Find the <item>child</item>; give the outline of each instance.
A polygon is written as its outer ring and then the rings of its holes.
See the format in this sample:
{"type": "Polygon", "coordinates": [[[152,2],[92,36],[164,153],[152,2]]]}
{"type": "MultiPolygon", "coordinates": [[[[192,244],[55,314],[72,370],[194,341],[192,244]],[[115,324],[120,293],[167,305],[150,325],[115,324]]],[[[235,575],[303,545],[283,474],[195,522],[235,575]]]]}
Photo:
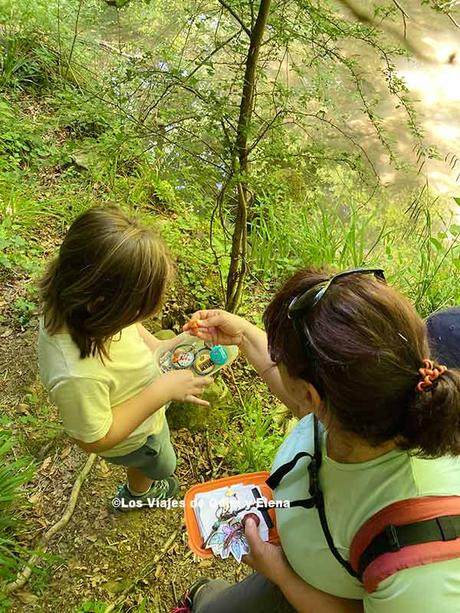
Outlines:
{"type": "Polygon", "coordinates": [[[212,380],[206,377],[196,377],[189,369],[162,374],[158,365],[158,355],[168,350],[177,340],[159,341],[140,324],[159,310],[172,267],[164,244],[151,229],[144,227],[115,207],[89,209],[73,222],[61,246],[58,256],[50,265],[40,282],[41,316],[38,346],[40,373],[42,381],[59,410],[66,432],[84,451],[98,453],[105,461],[127,467],[127,483],[119,488],[117,496],[112,500],[113,507],[130,508],[129,501],[135,500],[135,506],[145,506],[151,498],[164,499],[175,496],[179,484],[174,476],[176,460],[165,415],[165,405],[171,401],[185,401],[209,405],[197,397],[212,380]]]}

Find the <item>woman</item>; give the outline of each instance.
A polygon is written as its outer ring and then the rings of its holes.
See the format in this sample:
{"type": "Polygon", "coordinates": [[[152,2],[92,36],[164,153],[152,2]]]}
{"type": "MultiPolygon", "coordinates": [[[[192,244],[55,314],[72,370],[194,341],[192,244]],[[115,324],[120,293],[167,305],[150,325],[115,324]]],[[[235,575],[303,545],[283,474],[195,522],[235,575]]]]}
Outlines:
{"type": "Polygon", "coordinates": [[[272,390],[301,420],[279,449],[273,467],[276,499],[296,501],[319,495],[308,473],[314,451],[314,423],[317,417],[325,428],[318,440],[319,485],[324,503],[324,519],[320,519],[319,504],[277,509],[277,525],[281,547],[261,542],[253,521],[246,522],[246,533],[252,553],[244,561],[258,572],[232,587],[221,581],[202,580],[192,587],[180,610],[201,613],[294,611],[321,613],[408,613],[435,612],[452,613],[460,611],[460,557],[399,570],[380,583],[373,592],[367,592],[358,578],[349,573],[349,549],[356,532],[374,514],[396,501],[424,497],[451,497],[460,503],[460,371],[431,364],[425,324],[408,301],[384,282],[383,270],[354,270],[331,277],[319,270],[305,269],[296,273],[279,291],[263,315],[267,335],[239,317],[220,311],[202,311],[196,314],[201,323],[197,333],[204,340],[238,345],[272,390]]]}

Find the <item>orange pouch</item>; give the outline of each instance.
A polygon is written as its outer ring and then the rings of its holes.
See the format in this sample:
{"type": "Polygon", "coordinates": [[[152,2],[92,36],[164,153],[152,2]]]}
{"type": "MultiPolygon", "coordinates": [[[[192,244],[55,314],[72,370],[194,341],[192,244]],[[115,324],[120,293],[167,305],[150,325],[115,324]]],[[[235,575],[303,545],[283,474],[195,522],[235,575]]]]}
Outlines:
{"type": "MultiPolygon", "coordinates": [[[[197,494],[211,491],[224,487],[231,487],[232,485],[241,484],[245,485],[254,484],[261,491],[261,496],[265,498],[269,501],[273,500],[272,491],[265,482],[270,473],[264,471],[232,476],[194,485],[186,492],[184,500],[185,508],[185,523],[187,531],[189,548],[198,556],[204,558],[209,558],[213,556],[212,550],[203,548],[203,538],[200,532],[193,506],[193,502],[197,494]]],[[[275,509],[270,507],[267,511],[273,525],[269,530],[269,543],[278,543],[278,536],[275,523],[275,509]]]]}

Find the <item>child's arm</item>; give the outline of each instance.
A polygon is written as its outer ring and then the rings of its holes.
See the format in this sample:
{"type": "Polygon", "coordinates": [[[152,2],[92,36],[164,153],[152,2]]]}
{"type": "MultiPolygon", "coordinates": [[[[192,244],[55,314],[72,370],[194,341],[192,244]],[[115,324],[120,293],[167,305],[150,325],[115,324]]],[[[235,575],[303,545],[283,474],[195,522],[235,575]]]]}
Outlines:
{"type": "Polygon", "coordinates": [[[162,340],[157,339],[154,335],[149,332],[142,324],[138,323],[137,325],[139,333],[144,341],[152,352],[156,350],[160,345],[164,352],[168,351],[174,347],[181,342],[181,338],[187,336],[185,332],[170,339],[162,340]]]}
{"type": "Polygon", "coordinates": [[[208,402],[196,397],[213,381],[208,377],[197,377],[189,370],[184,370],[166,373],[157,379],[140,393],[122,403],[112,407],[112,422],[108,431],[101,439],[90,443],[74,439],[77,444],[84,450],[90,453],[99,453],[110,449],[125,439],[144,421],[168,402],[172,400],[190,402],[202,405],[209,406],[208,402]]]}

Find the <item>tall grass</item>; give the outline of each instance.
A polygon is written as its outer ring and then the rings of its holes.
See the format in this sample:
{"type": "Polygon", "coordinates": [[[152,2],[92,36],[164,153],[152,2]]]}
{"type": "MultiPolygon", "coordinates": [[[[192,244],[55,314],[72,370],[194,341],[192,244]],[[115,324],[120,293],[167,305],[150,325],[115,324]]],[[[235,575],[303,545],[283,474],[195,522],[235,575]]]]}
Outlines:
{"type": "Polygon", "coordinates": [[[20,510],[24,502],[21,486],[31,478],[32,468],[28,459],[24,457],[20,459],[11,459],[10,454],[13,443],[10,437],[5,433],[0,433],[0,610],[8,603],[1,588],[1,584],[9,582],[16,573],[25,549],[18,542],[17,537],[21,527],[20,510]]]}
{"type": "Polygon", "coordinates": [[[352,201],[347,205],[319,197],[314,201],[308,196],[300,204],[288,199],[283,202],[273,202],[268,195],[260,199],[250,228],[250,266],[256,277],[265,282],[285,276],[300,266],[315,266],[339,269],[361,266],[377,266],[385,268],[388,279],[409,296],[421,314],[425,315],[442,307],[460,302],[460,227],[453,222],[453,217],[445,208],[445,214],[432,215],[430,206],[423,207],[416,219],[398,212],[406,206],[385,202],[364,206],[352,201]]]}
{"type": "Polygon", "coordinates": [[[283,431],[275,418],[277,413],[273,411],[273,399],[265,393],[262,397],[262,390],[254,390],[253,393],[245,395],[239,404],[235,404],[235,409],[232,417],[235,428],[217,445],[217,449],[223,457],[229,458],[232,469],[236,472],[242,473],[252,471],[269,470],[277,449],[283,440],[283,431]]]}

